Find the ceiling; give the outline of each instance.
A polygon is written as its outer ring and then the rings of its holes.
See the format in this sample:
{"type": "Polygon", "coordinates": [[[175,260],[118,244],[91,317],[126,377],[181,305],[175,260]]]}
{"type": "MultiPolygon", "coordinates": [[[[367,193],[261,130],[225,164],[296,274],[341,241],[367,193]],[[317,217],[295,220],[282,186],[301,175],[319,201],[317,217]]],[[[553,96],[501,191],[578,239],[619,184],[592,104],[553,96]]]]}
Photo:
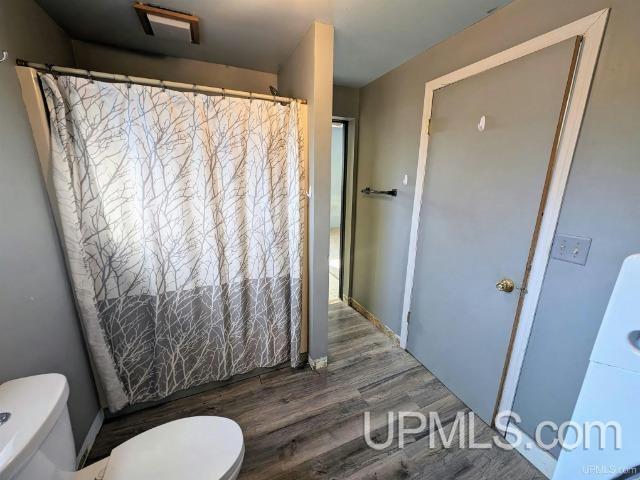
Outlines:
{"type": "Polygon", "coordinates": [[[148,3],[195,14],[201,18],[201,45],[183,44],[146,36],[132,7],[133,0],[36,0],[72,38],[150,53],[189,58],[275,73],[291,53],[314,20],[335,25],[334,80],[336,84],[361,87],[424,50],[485,17],[490,10],[507,4],[511,0],[153,0],[148,3]]]}

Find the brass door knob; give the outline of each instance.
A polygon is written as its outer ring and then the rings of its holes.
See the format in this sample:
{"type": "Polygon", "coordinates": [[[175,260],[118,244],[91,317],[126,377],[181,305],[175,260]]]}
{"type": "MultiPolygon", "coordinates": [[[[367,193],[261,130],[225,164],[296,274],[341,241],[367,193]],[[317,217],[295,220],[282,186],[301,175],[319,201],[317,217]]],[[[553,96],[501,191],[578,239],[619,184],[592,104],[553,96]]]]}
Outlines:
{"type": "Polygon", "coordinates": [[[496,283],[496,286],[497,290],[507,293],[509,293],[513,291],[515,287],[513,280],[506,278],[503,279],[496,283]]]}

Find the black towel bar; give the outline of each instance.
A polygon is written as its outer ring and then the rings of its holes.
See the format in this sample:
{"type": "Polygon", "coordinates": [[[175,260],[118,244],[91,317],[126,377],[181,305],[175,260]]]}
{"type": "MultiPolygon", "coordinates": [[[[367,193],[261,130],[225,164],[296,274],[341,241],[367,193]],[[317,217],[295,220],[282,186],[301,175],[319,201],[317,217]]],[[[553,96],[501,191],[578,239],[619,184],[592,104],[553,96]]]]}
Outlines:
{"type": "Polygon", "coordinates": [[[396,197],[398,192],[398,190],[397,189],[385,190],[376,190],[369,187],[363,188],[360,192],[366,195],[376,194],[379,195],[386,195],[396,197]]]}

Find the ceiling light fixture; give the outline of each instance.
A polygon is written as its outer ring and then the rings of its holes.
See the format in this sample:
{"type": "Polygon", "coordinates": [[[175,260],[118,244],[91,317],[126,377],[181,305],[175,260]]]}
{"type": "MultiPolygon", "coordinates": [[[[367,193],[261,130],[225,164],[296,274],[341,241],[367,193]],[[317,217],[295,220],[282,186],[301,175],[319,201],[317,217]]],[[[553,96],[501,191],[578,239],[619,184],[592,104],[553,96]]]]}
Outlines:
{"type": "Polygon", "coordinates": [[[140,3],[135,3],[133,6],[139,18],[143,28],[146,34],[168,39],[186,41],[187,43],[200,44],[199,31],[199,18],[193,15],[152,5],[140,3]]]}

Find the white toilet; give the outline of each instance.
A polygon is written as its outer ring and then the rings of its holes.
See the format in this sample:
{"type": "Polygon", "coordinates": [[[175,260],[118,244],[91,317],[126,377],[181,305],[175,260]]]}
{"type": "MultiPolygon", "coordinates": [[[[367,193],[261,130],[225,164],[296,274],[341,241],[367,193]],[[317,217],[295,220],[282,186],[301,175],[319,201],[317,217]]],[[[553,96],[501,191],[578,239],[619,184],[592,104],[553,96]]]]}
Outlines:
{"type": "Polygon", "coordinates": [[[69,388],[65,377],[58,374],[47,374],[13,380],[0,385],[0,480],[173,480],[189,478],[195,480],[232,480],[237,477],[244,457],[244,445],[242,432],[238,424],[229,419],[211,416],[190,417],[170,422],[142,433],[115,448],[109,457],[76,472],[75,449],[67,406],[69,388]]]}

